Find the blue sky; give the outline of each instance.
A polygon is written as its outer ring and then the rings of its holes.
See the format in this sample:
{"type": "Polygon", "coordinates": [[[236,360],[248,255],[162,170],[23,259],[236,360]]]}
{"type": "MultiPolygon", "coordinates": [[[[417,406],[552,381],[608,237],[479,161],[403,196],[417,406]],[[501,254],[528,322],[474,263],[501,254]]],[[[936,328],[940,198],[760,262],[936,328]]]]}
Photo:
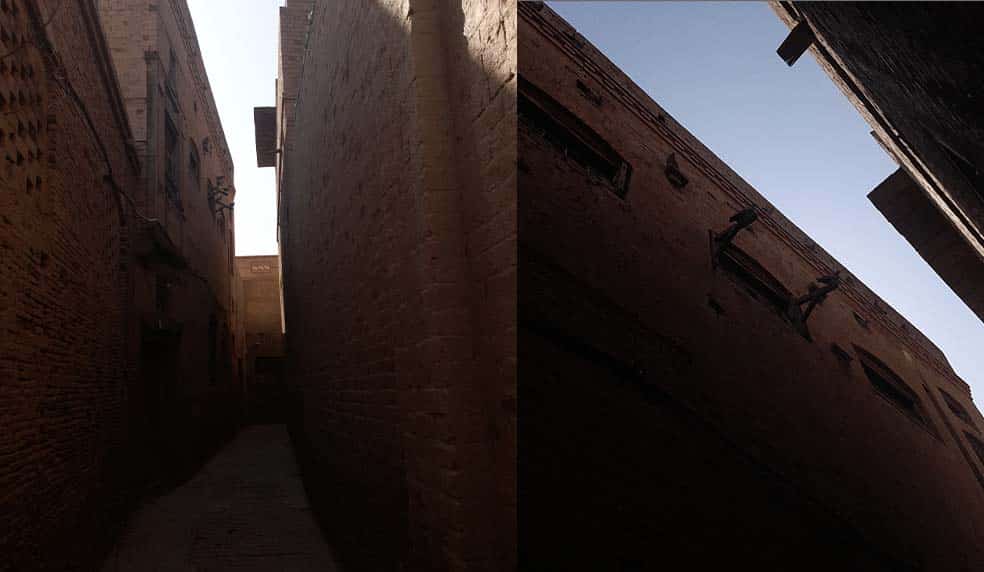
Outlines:
{"type": "Polygon", "coordinates": [[[984,372],[981,368],[984,345],[984,326],[867,200],[866,195],[897,167],[869,134],[871,130],[851,104],[820,69],[811,54],[804,55],[791,69],[774,52],[789,31],[763,2],[549,2],[550,6],[604,53],[674,117],[786,215],[939,346],[978,398],[984,394],[984,372]]]}
{"type": "MultiPolygon", "coordinates": [[[[627,73],[664,108],[863,281],[941,347],[956,370],[972,387],[976,395],[984,395],[984,372],[980,356],[984,347],[984,326],[868,202],[866,194],[896,168],[871,137],[869,127],[808,54],[789,69],[774,52],[788,32],[765,3],[637,2],[553,2],[549,4],[627,73]]],[[[188,0],[236,170],[236,250],[238,255],[277,253],[274,170],[256,168],[252,113],[253,106],[274,104],[279,8],[284,0],[188,0]]]]}

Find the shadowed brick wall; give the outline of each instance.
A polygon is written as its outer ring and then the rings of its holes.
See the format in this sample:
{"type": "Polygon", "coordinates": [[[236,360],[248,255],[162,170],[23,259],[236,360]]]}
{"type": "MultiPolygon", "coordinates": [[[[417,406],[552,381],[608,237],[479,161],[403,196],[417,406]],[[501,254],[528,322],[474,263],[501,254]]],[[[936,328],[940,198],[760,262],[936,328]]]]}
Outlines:
{"type": "Polygon", "coordinates": [[[267,256],[241,256],[236,258],[238,287],[241,291],[238,296],[239,311],[244,317],[243,327],[245,344],[244,361],[244,376],[248,413],[252,422],[270,421],[283,422],[283,401],[285,397],[283,367],[285,353],[281,307],[279,255],[267,256]]]}
{"type": "Polygon", "coordinates": [[[783,287],[794,296],[804,295],[813,280],[842,267],[690,134],[570,26],[543,4],[520,4],[519,184],[521,295],[519,299],[522,461],[520,465],[523,569],[717,569],[723,565],[763,570],[977,570],[983,565],[984,453],[975,452],[984,424],[967,388],[934,345],[845,269],[841,285],[811,314],[804,337],[767,295],[783,287]],[[733,244],[747,255],[744,274],[711,259],[711,235],[729,227],[729,217],[753,204],[759,206],[759,219],[737,235],[733,244]]]}
{"type": "Polygon", "coordinates": [[[243,332],[237,330],[234,284],[234,210],[221,207],[235,202],[234,170],[186,0],[98,0],[99,13],[142,161],[142,185],[135,193],[136,201],[147,218],[134,247],[134,304],[137,314],[129,334],[139,353],[140,382],[132,388],[148,405],[142,429],[156,444],[147,461],[188,473],[235,428],[241,409],[243,332]]]}
{"type": "Polygon", "coordinates": [[[503,1],[480,2],[371,0],[315,3],[298,89],[295,121],[288,131],[281,190],[281,242],[290,380],[303,415],[295,434],[303,443],[311,493],[344,559],[357,570],[503,570],[515,566],[515,297],[515,4],[503,1]]]}
{"type": "Polygon", "coordinates": [[[127,466],[122,460],[129,445],[128,382],[133,373],[132,349],[125,334],[133,317],[129,315],[128,232],[140,223],[133,207],[123,195],[134,196],[140,171],[108,52],[104,46],[96,13],[88,2],[69,0],[18,0],[4,2],[0,15],[3,38],[0,59],[0,148],[6,159],[0,169],[0,511],[0,570],[88,569],[106,543],[128,493],[127,466]]]}

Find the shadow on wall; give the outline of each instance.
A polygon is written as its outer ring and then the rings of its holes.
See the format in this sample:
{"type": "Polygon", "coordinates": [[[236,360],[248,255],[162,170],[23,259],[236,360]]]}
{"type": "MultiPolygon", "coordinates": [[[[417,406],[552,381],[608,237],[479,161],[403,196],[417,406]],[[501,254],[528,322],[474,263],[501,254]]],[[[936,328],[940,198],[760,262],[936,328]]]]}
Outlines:
{"type": "Polygon", "coordinates": [[[314,11],[296,109],[296,120],[286,146],[282,218],[291,428],[312,503],[342,562],[351,570],[513,569],[516,564],[516,461],[515,306],[516,302],[515,3],[477,3],[449,0],[373,1],[320,1],[314,11]]]}

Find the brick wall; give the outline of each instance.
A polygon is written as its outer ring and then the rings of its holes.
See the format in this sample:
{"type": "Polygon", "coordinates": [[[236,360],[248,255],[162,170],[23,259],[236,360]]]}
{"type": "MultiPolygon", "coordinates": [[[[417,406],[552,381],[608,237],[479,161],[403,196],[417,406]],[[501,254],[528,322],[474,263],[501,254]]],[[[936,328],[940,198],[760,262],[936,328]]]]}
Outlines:
{"type": "Polygon", "coordinates": [[[232,204],[235,199],[234,170],[200,53],[191,16],[184,0],[99,0],[100,17],[138,143],[142,161],[141,209],[146,217],[133,270],[134,307],[138,317],[130,327],[129,337],[139,353],[139,382],[131,389],[160,413],[147,417],[139,429],[161,447],[164,466],[188,472],[235,427],[242,397],[240,366],[244,332],[236,330],[236,301],[234,297],[234,218],[232,210],[219,208],[219,203],[232,204]],[[168,121],[174,134],[173,151],[167,152],[168,121]],[[228,194],[214,194],[216,188],[228,194]]]}
{"type": "Polygon", "coordinates": [[[523,455],[520,498],[524,526],[520,558],[528,568],[650,569],[657,566],[711,568],[728,562],[758,569],[977,569],[984,560],[979,530],[984,521],[983,466],[966,434],[979,434],[984,424],[966,385],[951,370],[941,352],[851,274],[842,271],[843,284],[808,318],[809,340],[752,288],[725,268],[712,266],[710,233],[725,230],[731,215],[755,203],[761,218],[736,236],[735,244],[794,295],[803,295],[812,281],[840,266],[648,97],[596,49],[545,5],[520,5],[520,79],[545,92],[632,167],[626,193],[582,156],[558,150],[569,142],[544,130],[532,115],[521,116],[519,127],[519,204],[521,236],[520,361],[523,455]],[[922,422],[875,389],[861,365],[862,349],[876,356],[908,386],[921,408],[922,422]],[[670,154],[688,183],[677,189],[666,174],[670,154]],[[968,412],[965,422],[946,405],[943,391],[968,412]]]}
{"type": "Polygon", "coordinates": [[[281,245],[290,373],[304,422],[294,432],[301,443],[312,494],[345,560],[356,569],[501,570],[515,564],[515,192],[514,188],[515,6],[507,2],[317,2],[297,97],[296,122],[290,129],[281,190],[281,245]]]}
{"type": "Polygon", "coordinates": [[[240,303],[240,308],[246,319],[244,328],[247,338],[253,338],[262,334],[271,345],[270,351],[282,353],[280,338],[282,334],[282,319],[280,309],[280,301],[279,256],[241,256],[236,258],[237,273],[243,284],[244,291],[240,303]]]}
{"type": "Polygon", "coordinates": [[[2,148],[9,159],[0,173],[0,276],[0,468],[0,570],[85,569],[111,535],[113,523],[128,492],[122,456],[128,445],[127,382],[131,372],[130,348],[124,334],[131,319],[128,310],[128,229],[138,222],[132,205],[124,196],[136,191],[139,169],[126,119],[95,12],[85,2],[27,1],[5,2],[0,21],[5,33],[0,90],[4,95],[2,148]],[[43,29],[38,22],[51,20],[43,29]]]}

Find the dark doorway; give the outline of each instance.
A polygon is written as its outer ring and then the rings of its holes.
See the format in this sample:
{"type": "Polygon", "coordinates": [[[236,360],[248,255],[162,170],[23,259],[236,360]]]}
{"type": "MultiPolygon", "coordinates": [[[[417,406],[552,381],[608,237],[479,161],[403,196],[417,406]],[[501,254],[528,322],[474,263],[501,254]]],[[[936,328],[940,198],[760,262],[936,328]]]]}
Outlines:
{"type": "Polygon", "coordinates": [[[149,465],[159,465],[162,470],[171,457],[170,436],[174,428],[170,426],[174,418],[176,393],[177,368],[179,356],[180,332],[172,329],[145,327],[141,339],[139,387],[135,397],[144,414],[135,418],[144,420],[141,438],[147,448],[149,465]]]}

